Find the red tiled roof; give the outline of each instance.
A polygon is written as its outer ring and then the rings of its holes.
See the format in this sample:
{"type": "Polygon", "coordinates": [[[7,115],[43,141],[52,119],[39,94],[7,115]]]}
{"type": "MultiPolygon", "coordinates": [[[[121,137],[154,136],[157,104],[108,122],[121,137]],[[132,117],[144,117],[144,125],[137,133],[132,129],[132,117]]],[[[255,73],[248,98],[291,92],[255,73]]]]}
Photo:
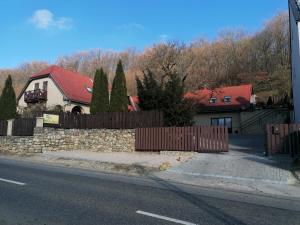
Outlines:
{"type": "Polygon", "coordinates": [[[91,100],[91,93],[86,89],[89,88],[93,88],[93,83],[92,79],[88,77],[72,71],[66,70],[58,66],[54,65],[31,76],[32,80],[40,77],[47,76],[51,77],[54,81],[59,87],[66,97],[70,100],[79,102],[87,104],[89,104],[91,100]]]}
{"type": "Polygon", "coordinates": [[[191,92],[185,93],[185,98],[191,100],[198,106],[200,110],[207,111],[222,111],[239,110],[248,108],[250,105],[250,101],[252,93],[252,87],[251,83],[246,85],[234,86],[217,88],[212,90],[206,88],[191,92]],[[227,96],[231,98],[230,102],[225,102],[223,98],[227,96]],[[217,98],[215,103],[211,103],[210,100],[213,97],[217,98]]]}

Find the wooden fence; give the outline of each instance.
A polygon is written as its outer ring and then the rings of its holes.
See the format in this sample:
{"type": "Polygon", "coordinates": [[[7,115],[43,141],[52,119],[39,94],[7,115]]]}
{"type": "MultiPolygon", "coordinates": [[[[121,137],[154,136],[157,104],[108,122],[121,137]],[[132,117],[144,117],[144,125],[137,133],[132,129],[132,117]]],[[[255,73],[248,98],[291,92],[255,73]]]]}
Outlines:
{"type": "Polygon", "coordinates": [[[36,123],[36,118],[18,118],[13,121],[12,130],[12,135],[15,136],[33,136],[34,132],[34,130],[36,123]]]}
{"type": "MultiPolygon", "coordinates": [[[[68,129],[99,129],[103,128],[110,129],[132,129],[142,127],[158,127],[163,126],[163,112],[147,111],[142,112],[114,112],[100,113],[96,115],[77,115],[70,113],[59,113],[59,124],[50,124],[44,123],[44,127],[54,127],[68,129]]],[[[44,114],[53,114],[55,113],[44,112],[44,114]]]]}
{"type": "Polygon", "coordinates": [[[7,121],[0,121],[0,136],[6,136],[7,134],[7,121]]]}
{"type": "Polygon", "coordinates": [[[136,131],[136,150],[141,151],[185,151],[208,152],[228,152],[228,128],[221,126],[199,126],[197,127],[171,127],[149,128],[138,128],[136,131]]]}
{"type": "Polygon", "coordinates": [[[282,154],[289,154],[293,157],[298,156],[300,156],[300,124],[280,124],[272,125],[274,124],[270,124],[266,126],[266,143],[267,143],[266,147],[267,153],[268,155],[272,155],[277,153],[282,154]]]}

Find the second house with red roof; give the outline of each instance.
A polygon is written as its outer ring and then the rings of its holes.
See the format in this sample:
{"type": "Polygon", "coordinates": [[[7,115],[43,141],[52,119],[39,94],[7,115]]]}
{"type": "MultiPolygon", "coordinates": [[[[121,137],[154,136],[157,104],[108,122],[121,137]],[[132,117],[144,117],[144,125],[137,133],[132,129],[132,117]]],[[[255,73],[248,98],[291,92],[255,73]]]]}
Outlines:
{"type": "Polygon", "coordinates": [[[252,114],[251,112],[254,107],[256,97],[253,93],[253,89],[251,84],[247,84],[245,85],[233,86],[210,89],[205,88],[195,91],[186,93],[184,98],[191,100],[195,106],[197,114],[194,118],[195,125],[204,125],[227,126],[230,133],[241,133],[241,125],[243,121],[252,114]]]}
{"type": "MultiPolygon", "coordinates": [[[[57,66],[53,66],[32,75],[28,81],[17,99],[19,111],[36,104],[43,104],[47,109],[51,108],[60,107],[66,112],[70,112],[78,114],[89,114],[90,110],[89,106],[91,101],[93,84],[93,80],[87,76],[84,76],[78,73],[61,68],[57,66]]],[[[128,96],[128,111],[137,111],[136,98],[128,96]]]]}

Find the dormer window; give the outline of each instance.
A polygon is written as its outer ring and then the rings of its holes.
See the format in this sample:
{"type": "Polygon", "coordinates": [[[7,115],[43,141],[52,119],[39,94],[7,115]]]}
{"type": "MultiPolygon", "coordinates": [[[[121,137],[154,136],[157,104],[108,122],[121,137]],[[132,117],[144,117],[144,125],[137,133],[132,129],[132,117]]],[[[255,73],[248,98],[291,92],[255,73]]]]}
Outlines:
{"type": "Polygon", "coordinates": [[[227,103],[231,102],[231,96],[225,96],[224,98],[224,102],[227,103]]]}
{"type": "Polygon", "coordinates": [[[217,99],[216,97],[211,97],[210,99],[210,103],[216,103],[217,99]]]}

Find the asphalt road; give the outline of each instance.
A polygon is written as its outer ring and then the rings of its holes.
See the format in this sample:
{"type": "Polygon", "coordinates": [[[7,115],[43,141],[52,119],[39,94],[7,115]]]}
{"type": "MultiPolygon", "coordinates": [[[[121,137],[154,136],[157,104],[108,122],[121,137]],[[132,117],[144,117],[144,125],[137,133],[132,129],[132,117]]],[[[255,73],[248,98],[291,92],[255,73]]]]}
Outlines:
{"type": "Polygon", "coordinates": [[[148,177],[142,178],[100,173],[82,170],[38,165],[4,159],[0,159],[0,224],[27,225],[50,225],[54,224],[63,225],[73,225],[80,224],[84,225],[111,224],[182,224],[237,225],[242,224],[300,225],[300,199],[290,199],[245,193],[231,192],[222,190],[180,185],[161,180],[154,177],[148,177]]]}

